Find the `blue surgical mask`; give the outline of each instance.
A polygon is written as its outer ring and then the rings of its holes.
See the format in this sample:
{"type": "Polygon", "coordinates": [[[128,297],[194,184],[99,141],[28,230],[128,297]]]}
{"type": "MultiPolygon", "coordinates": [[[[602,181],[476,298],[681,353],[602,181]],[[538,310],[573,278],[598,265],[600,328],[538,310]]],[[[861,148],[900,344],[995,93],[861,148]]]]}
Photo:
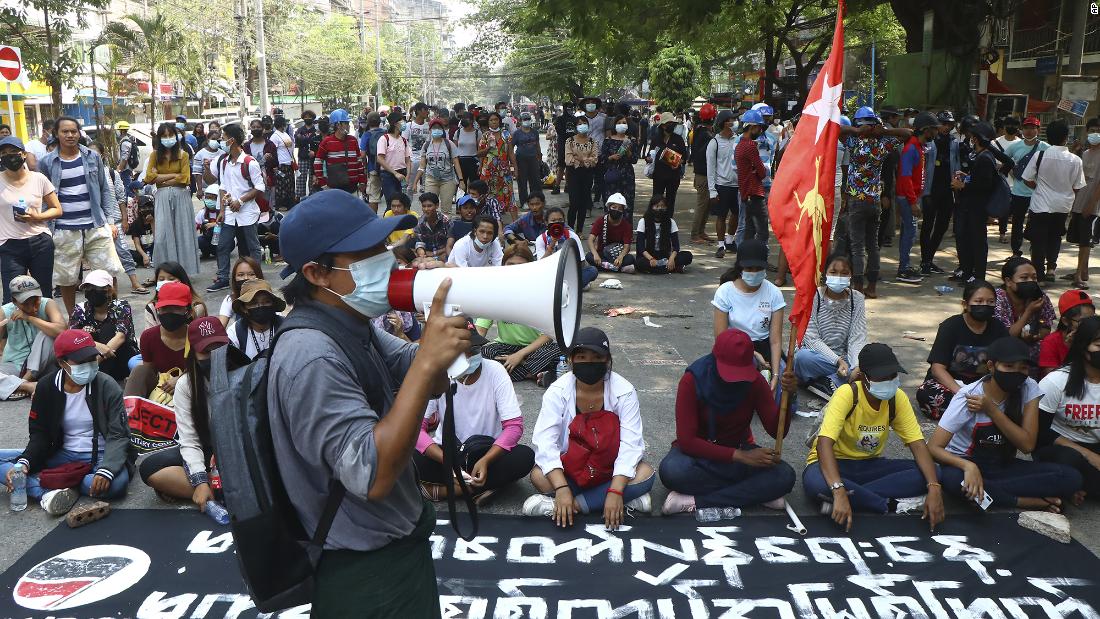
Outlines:
{"type": "Polygon", "coordinates": [[[207,210],[215,211],[218,210],[218,204],[216,199],[204,198],[203,202],[207,210]]]}
{"type": "Polygon", "coordinates": [[[586,124],[580,124],[576,126],[577,133],[582,134],[587,134],[589,130],[589,126],[586,124]]]}
{"type": "Polygon", "coordinates": [[[626,124],[616,124],[615,129],[617,133],[625,133],[628,129],[628,125],[626,124]]]}
{"type": "Polygon", "coordinates": [[[217,140],[209,140],[207,145],[210,150],[215,151],[221,149],[221,143],[217,140]]]}
{"type": "Polygon", "coordinates": [[[674,133],[682,137],[684,136],[684,134],[685,130],[683,125],[682,125],[677,124],[674,128],[674,133]]]}
{"type": "Polygon", "coordinates": [[[742,272],[741,278],[747,286],[754,288],[760,286],[764,281],[766,277],[766,273],[765,269],[760,271],[752,272],[742,272]]]}
{"type": "Polygon", "coordinates": [[[81,364],[73,364],[67,372],[72,380],[79,385],[88,385],[94,378],[99,370],[99,365],[97,361],[92,361],[81,364]]]}
{"type": "Polygon", "coordinates": [[[473,238],[473,242],[476,248],[483,251],[487,246],[488,248],[489,243],[485,243],[481,241],[475,235],[473,238]]]}
{"type": "Polygon", "coordinates": [[[455,378],[462,378],[473,374],[482,366],[483,357],[480,353],[467,357],[466,359],[468,366],[461,376],[455,378]]]}
{"type": "Polygon", "coordinates": [[[357,312],[368,318],[375,318],[388,312],[391,308],[388,301],[388,287],[390,275],[396,264],[396,260],[392,252],[383,253],[352,263],[348,268],[334,267],[332,269],[349,271],[355,284],[354,290],[346,295],[341,295],[327,288],[324,289],[339,297],[357,312]]]}
{"type": "Polygon", "coordinates": [[[433,129],[432,131],[431,129],[431,134],[432,138],[438,139],[443,137],[444,133],[445,132],[441,129],[433,129]]]}
{"type": "Polygon", "coordinates": [[[593,103],[589,103],[585,105],[585,110],[588,112],[595,112],[597,108],[597,105],[593,103]]]}
{"type": "Polygon", "coordinates": [[[1100,144],[1100,133],[1089,133],[1087,136],[1087,140],[1090,145],[1096,145],[1100,144]]]}
{"type": "Polygon", "coordinates": [[[186,129],[186,124],[184,123],[175,123],[175,127],[181,131],[185,131],[186,129]]]}
{"type": "Polygon", "coordinates": [[[846,276],[834,276],[826,275],[826,285],[831,292],[838,293],[842,292],[850,286],[851,278],[846,276]]]}
{"type": "Polygon", "coordinates": [[[155,287],[158,292],[159,292],[164,285],[168,283],[169,283],[170,280],[161,280],[156,282],[155,287]]]}
{"type": "Polygon", "coordinates": [[[177,141],[177,137],[160,137],[160,142],[163,147],[167,149],[171,149],[176,145],[177,141]]]}
{"type": "Polygon", "coordinates": [[[408,124],[404,121],[402,121],[399,123],[399,127],[401,131],[404,131],[407,125],[408,124]]]}
{"type": "Polygon", "coordinates": [[[900,386],[900,378],[896,377],[892,379],[884,381],[868,381],[868,391],[871,395],[880,400],[888,400],[894,397],[900,386]]]}

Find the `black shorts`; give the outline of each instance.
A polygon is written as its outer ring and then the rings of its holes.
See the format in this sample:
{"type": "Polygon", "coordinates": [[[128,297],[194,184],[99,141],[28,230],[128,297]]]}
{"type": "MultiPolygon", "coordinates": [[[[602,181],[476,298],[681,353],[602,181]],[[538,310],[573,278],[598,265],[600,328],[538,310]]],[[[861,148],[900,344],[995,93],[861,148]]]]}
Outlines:
{"type": "Polygon", "coordinates": [[[1081,245],[1089,247],[1095,246],[1100,240],[1100,219],[1095,215],[1084,215],[1080,213],[1072,213],[1069,220],[1066,235],[1066,242],[1072,244],[1081,245]]]}
{"type": "Polygon", "coordinates": [[[732,213],[737,215],[739,206],[739,189],[735,186],[723,186],[717,185],[716,189],[718,196],[718,201],[709,205],[709,214],[713,217],[726,217],[732,213]]]}

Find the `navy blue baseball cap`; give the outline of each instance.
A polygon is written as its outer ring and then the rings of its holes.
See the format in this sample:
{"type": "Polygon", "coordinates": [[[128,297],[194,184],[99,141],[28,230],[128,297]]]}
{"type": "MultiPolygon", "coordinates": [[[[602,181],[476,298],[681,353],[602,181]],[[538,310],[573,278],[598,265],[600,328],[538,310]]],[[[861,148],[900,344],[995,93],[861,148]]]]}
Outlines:
{"type": "Polygon", "coordinates": [[[279,236],[281,253],[288,265],[281,273],[283,279],[298,271],[306,264],[327,253],[348,253],[366,250],[385,242],[393,231],[414,228],[417,219],[412,215],[394,216],[381,218],[363,201],[350,193],[337,189],[327,189],[311,195],[296,206],[282,219],[279,236]]]}
{"type": "Polygon", "coordinates": [[[26,151],[23,142],[18,138],[14,136],[8,136],[0,139],[0,147],[7,146],[13,146],[21,151],[26,151]]]}

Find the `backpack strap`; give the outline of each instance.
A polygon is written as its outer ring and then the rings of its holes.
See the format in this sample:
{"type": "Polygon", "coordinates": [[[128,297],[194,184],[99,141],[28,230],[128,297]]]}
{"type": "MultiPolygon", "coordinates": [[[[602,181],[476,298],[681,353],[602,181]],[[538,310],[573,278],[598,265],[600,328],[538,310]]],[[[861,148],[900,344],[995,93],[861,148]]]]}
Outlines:
{"type": "MultiPolygon", "coordinates": [[[[1042,151],[1038,153],[1038,158],[1036,162],[1036,175],[1038,175],[1042,160],[1044,155],[1046,151],[1042,151]]],[[[1038,146],[1037,144],[1036,147],[1038,146]]]]}
{"type": "MultiPolygon", "coordinates": [[[[852,416],[858,404],[858,394],[861,389],[857,389],[855,383],[852,384],[853,398],[853,404],[845,418],[846,420],[852,416]]],[[[896,396],[888,399],[889,411],[889,423],[892,424],[896,416],[896,396]]]]}

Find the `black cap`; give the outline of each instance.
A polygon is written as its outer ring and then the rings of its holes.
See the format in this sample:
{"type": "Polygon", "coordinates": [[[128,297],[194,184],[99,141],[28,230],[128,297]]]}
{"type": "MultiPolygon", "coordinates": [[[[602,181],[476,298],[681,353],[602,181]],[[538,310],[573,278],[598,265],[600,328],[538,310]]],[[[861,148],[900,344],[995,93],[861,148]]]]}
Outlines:
{"type": "Polygon", "coordinates": [[[921,131],[924,129],[932,127],[939,127],[940,123],[936,117],[928,112],[921,112],[915,118],[913,126],[915,131],[921,131]]]}
{"type": "Polygon", "coordinates": [[[869,380],[876,380],[885,378],[899,372],[908,373],[899,363],[895,354],[888,345],[881,343],[869,343],[863,347],[859,354],[858,359],[859,368],[869,380]]]}
{"type": "Polygon", "coordinates": [[[479,347],[489,342],[488,340],[478,332],[475,324],[473,320],[467,317],[466,324],[466,328],[470,331],[471,337],[470,343],[472,347],[479,347]]]}
{"type": "Polygon", "coordinates": [[[1028,345],[1018,338],[1010,336],[1006,336],[998,339],[988,346],[986,350],[988,358],[993,361],[998,362],[1012,363],[1022,361],[1032,362],[1028,345]]]}
{"type": "Polygon", "coordinates": [[[736,262],[742,267],[762,267],[766,268],[768,264],[768,247],[764,242],[757,239],[749,239],[742,242],[737,248],[737,253],[736,262]]]}
{"type": "Polygon", "coordinates": [[[976,137],[986,142],[990,142],[996,139],[996,131],[990,123],[981,120],[970,127],[970,133],[976,137]]]}
{"type": "Polygon", "coordinates": [[[592,327],[585,327],[578,331],[574,336],[570,354],[574,353],[578,350],[584,349],[599,353],[606,356],[610,356],[609,340],[607,336],[602,330],[592,327]]]}
{"type": "Polygon", "coordinates": [[[883,105],[877,110],[880,116],[888,114],[898,116],[902,115],[897,107],[892,105],[883,105]]]}

